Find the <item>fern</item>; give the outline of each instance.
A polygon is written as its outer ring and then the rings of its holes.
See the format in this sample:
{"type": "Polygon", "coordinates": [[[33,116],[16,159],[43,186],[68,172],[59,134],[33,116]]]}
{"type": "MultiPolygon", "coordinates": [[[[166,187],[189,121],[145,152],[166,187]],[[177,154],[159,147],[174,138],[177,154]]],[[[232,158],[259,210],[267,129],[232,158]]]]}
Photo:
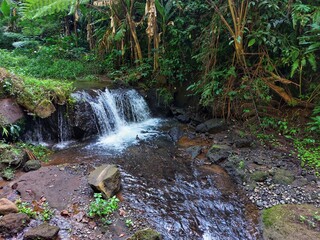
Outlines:
{"type": "Polygon", "coordinates": [[[71,9],[74,8],[75,5],[88,3],[90,1],[88,0],[26,0],[22,5],[21,9],[22,13],[22,14],[25,18],[32,19],[49,15],[55,14],[61,12],[66,12],[71,9]]]}

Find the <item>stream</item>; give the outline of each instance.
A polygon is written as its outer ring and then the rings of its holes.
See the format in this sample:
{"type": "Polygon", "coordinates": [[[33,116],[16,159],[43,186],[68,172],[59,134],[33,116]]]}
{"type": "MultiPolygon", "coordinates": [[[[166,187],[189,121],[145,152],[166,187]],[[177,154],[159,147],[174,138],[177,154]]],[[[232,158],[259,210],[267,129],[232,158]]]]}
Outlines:
{"type": "MultiPolygon", "coordinates": [[[[59,130],[56,134],[59,141],[53,147],[58,150],[51,158],[49,165],[54,165],[74,163],[90,163],[96,166],[103,164],[116,164],[120,167],[122,176],[122,198],[145,217],[148,223],[163,235],[164,239],[224,240],[229,239],[261,239],[258,227],[258,211],[249,201],[224,170],[218,166],[207,164],[204,156],[193,159],[186,153],[184,144],[174,143],[167,133],[170,128],[177,123],[172,120],[153,118],[143,98],[135,90],[108,90],[102,91],[98,90],[92,96],[83,91],[73,95],[79,100],[85,100],[92,109],[93,121],[98,133],[96,137],[80,141],[71,138],[75,133],[74,124],[70,123],[60,114],[56,119],[59,130]]],[[[47,131],[39,122],[36,128],[26,136],[30,141],[42,143],[53,139],[46,137],[47,131]]],[[[187,139],[192,144],[196,137],[191,135],[187,139]]]]}

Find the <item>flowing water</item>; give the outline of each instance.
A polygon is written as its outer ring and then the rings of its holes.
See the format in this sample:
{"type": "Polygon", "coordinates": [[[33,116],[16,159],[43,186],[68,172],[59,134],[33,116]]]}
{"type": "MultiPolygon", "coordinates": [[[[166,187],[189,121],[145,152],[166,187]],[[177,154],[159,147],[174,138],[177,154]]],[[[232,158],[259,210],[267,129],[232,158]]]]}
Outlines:
{"type": "MultiPolygon", "coordinates": [[[[74,97],[79,101],[85,101],[90,105],[93,114],[94,124],[99,135],[95,138],[68,146],[54,154],[51,164],[59,164],[67,162],[77,163],[90,162],[97,166],[104,163],[117,164],[121,167],[123,189],[122,193],[124,201],[128,201],[132,207],[140,211],[152,226],[162,233],[165,239],[196,239],[213,240],[260,239],[257,218],[257,210],[249,204],[243,193],[234,184],[224,170],[217,166],[205,165],[203,161],[193,160],[187,156],[181,146],[174,144],[164,130],[171,122],[159,119],[152,118],[146,103],[142,97],[134,90],[99,90],[92,94],[83,91],[75,93],[74,97]]],[[[64,127],[70,123],[58,117],[59,131],[70,133],[62,135],[57,139],[61,142],[72,140],[72,127],[64,127]]],[[[42,133],[37,128],[38,136],[42,133]]],[[[43,136],[38,138],[43,141],[43,136]]]]}

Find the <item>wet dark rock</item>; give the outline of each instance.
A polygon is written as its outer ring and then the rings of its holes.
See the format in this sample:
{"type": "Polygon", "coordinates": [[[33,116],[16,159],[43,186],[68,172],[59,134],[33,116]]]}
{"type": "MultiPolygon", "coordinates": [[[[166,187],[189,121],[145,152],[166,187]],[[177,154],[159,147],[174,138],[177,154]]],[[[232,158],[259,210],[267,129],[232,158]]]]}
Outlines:
{"type": "Polygon", "coordinates": [[[277,184],[281,184],[288,185],[293,183],[294,179],[294,174],[291,172],[287,170],[281,169],[276,169],[275,172],[273,179],[273,182],[277,184]]]}
{"type": "Polygon", "coordinates": [[[157,89],[149,89],[144,96],[147,103],[151,111],[153,116],[158,117],[167,117],[172,116],[172,113],[170,109],[170,104],[168,104],[164,98],[158,94],[157,89]]]}
{"type": "Polygon", "coordinates": [[[161,240],[162,238],[161,234],[154,230],[149,228],[141,230],[140,230],[136,232],[133,236],[130,237],[126,240],[161,240]]]}
{"type": "Polygon", "coordinates": [[[207,157],[212,163],[217,164],[224,160],[225,160],[228,158],[232,151],[231,147],[230,147],[227,145],[212,145],[207,154],[207,157]]]}
{"type": "Polygon", "coordinates": [[[38,170],[40,167],[41,169],[41,162],[38,160],[30,160],[26,162],[23,168],[24,171],[26,172],[38,170]]]}
{"type": "Polygon", "coordinates": [[[6,99],[0,99],[0,125],[3,125],[12,124],[23,118],[24,116],[23,112],[21,108],[16,102],[14,99],[8,98],[6,99]]]}
{"type": "Polygon", "coordinates": [[[238,138],[234,139],[234,143],[237,148],[247,148],[251,147],[252,143],[253,143],[253,139],[249,137],[245,137],[243,138],[238,138]]]}
{"type": "Polygon", "coordinates": [[[191,120],[189,116],[185,114],[181,115],[179,115],[175,117],[179,122],[184,123],[189,123],[191,120]]]}
{"type": "Polygon", "coordinates": [[[212,119],[200,124],[196,127],[196,131],[201,133],[205,133],[208,132],[212,134],[218,133],[227,129],[227,125],[224,121],[223,119],[212,119]]]}
{"type": "Polygon", "coordinates": [[[0,237],[1,235],[5,237],[12,236],[19,232],[27,226],[30,221],[30,219],[26,214],[22,213],[10,213],[0,218],[0,237]]]}
{"type": "Polygon", "coordinates": [[[186,151],[189,155],[190,154],[192,159],[194,159],[201,153],[202,149],[202,147],[200,146],[193,146],[188,148],[187,147],[186,151]]]}
{"type": "Polygon", "coordinates": [[[76,103],[72,110],[70,111],[69,112],[70,125],[73,127],[74,133],[76,139],[80,139],[84,138],[89,137],[98,133],[98,129],[97,129],[94,117],[94,113],[89,103],[83,100],[79,99],[76,103]]]}
{"type": "Polygon", "coordinates": [[[265,171],[256,171],[250,174],[250,179],[256,182],[262,182],[266,180],[267,180],[268,176],[269,178],[269,173],[265,171]]]}
{"type": "Polygon", "coordinates": [[[174,127],[170,129],[168,133],[171,138],[173,142],[178,142],[183,135],[183,131],[178,127],[174,127]]]}
{"type": "Polygon", "coordinates": [[[9,200],[5,198],[1,198],[3,199],[0,199],[0,215],[4,215],[12,213],[17,213],[18,211],[18,209],[14,203],[9,200]]]}
{"type": "Polygon", "coordinates": [[[27,231],[24,236],[24,240],[52,240],[56,239],[57,236],[60,229],[59,227],[50,225],[46,223],[45,223],[38,226],[27,231]]]}
{"type": "Polygon", "coordinates": [[[90,185],[93,189],[97,191],[102,192],[105,198],[109,198],[116,194],[120,190],[121,184],[120,172],[117,166],[115,165],[109,165],[105,164],[97,168],[93,171],[92,171],[88,177],[88,181],[90,185]]]}

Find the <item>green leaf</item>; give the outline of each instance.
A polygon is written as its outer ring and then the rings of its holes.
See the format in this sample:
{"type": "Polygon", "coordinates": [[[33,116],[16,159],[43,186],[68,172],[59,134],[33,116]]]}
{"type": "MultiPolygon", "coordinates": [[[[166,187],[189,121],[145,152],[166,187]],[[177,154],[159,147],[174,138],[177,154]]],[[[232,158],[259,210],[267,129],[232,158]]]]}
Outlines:
{"type": "Polygon", "coordinates": [[[255,44],[256,40],[257,39],[251,39],[248,44],[248,47],[250,47],[255,44]]]}
{"type": "Polygon", "coordinates": [[[8,2],[6,1],[8,0],[4,0],[4,2],[3,0],[0,7],[0,11],[3,15],[3,16],[7,17],[10,16],[10,6],[8,2]]]}
{"type": "Polygon", "coordinates": [[[290,77],[294,77],[293,76],[298,68],[299,66],[299,59],[296,59],[292,66],[291,71],[290,77]]]}

